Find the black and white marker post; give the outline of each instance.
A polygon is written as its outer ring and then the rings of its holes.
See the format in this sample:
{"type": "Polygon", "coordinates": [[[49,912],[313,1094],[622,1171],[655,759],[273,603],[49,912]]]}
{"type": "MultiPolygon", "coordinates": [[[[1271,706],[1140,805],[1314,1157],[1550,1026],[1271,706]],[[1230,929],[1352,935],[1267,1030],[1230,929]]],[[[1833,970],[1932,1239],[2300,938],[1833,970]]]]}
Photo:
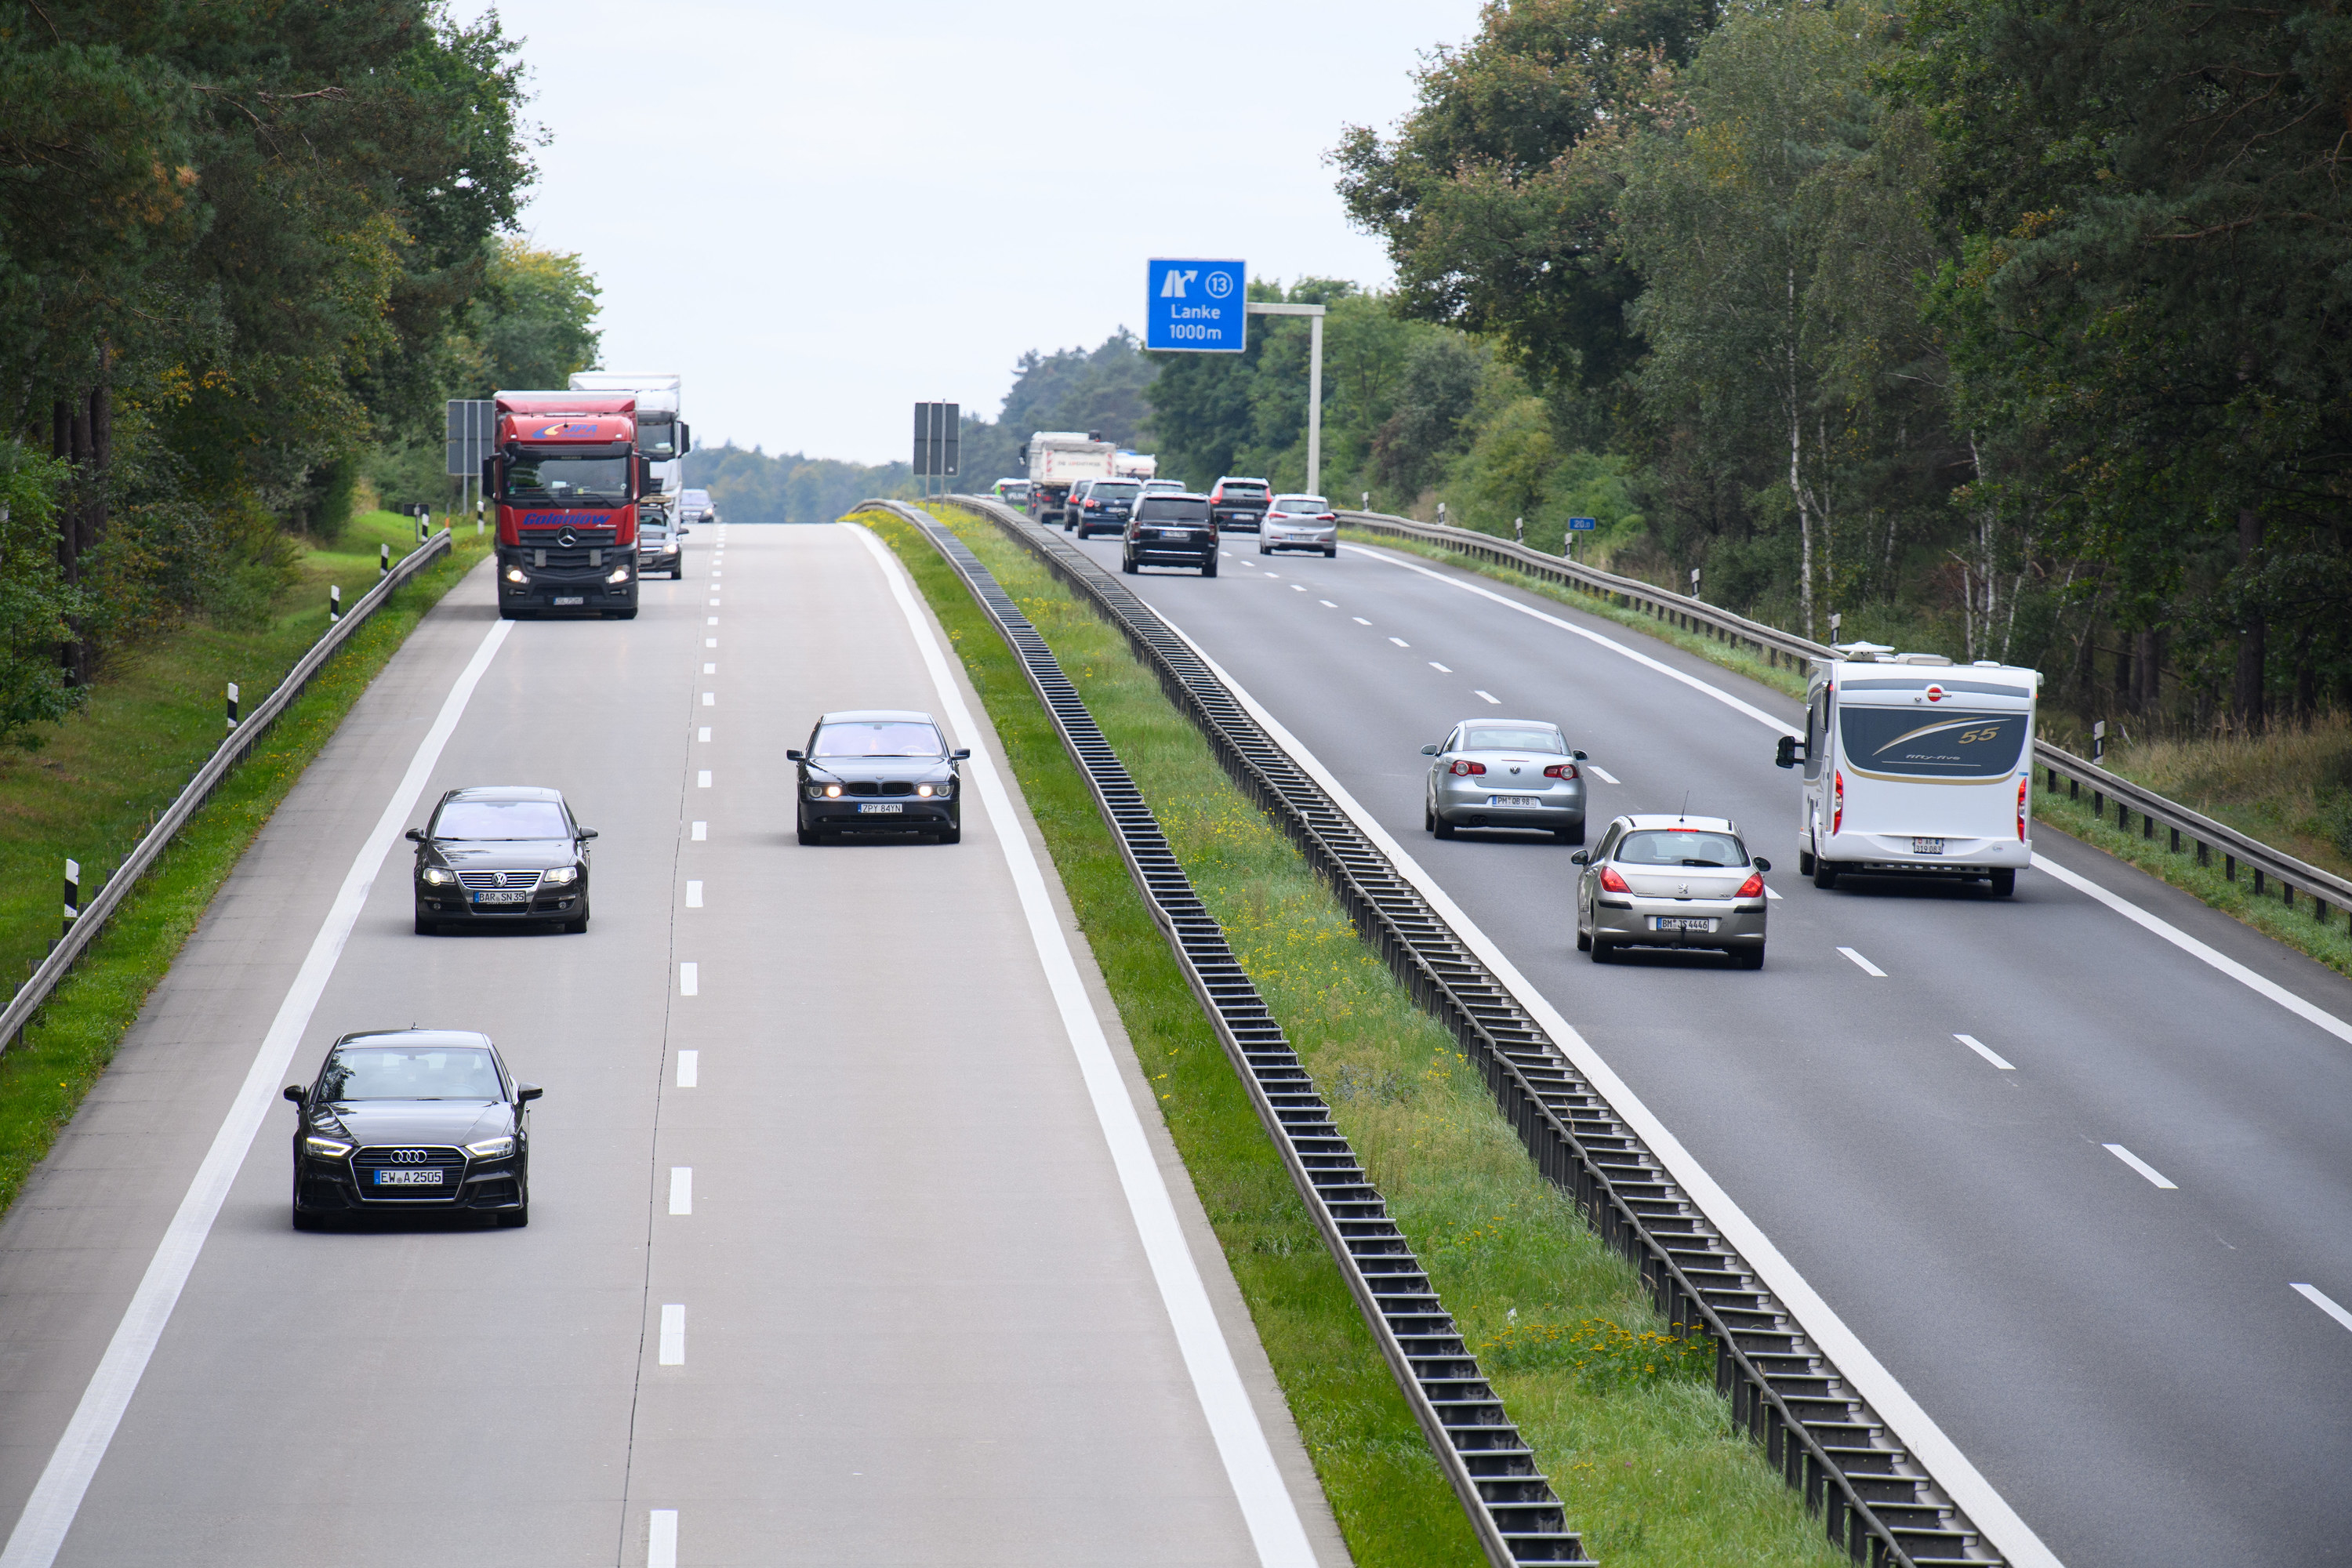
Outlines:
{"type": "Polygon", "coordinates": [[[77,861],[69,858],[65,860],[65,871],[63,886],[63,917],[61,927],[60,940],[69,936],[79,913],[80,895],[79,889],[80,867],[77,861]]]}
{"type": "Polygon", "coordinates": [[[240,693],[238,684],[233,680],[226,685],[226,728],[233,731],[238,725],[240,718],[240,693]]]}

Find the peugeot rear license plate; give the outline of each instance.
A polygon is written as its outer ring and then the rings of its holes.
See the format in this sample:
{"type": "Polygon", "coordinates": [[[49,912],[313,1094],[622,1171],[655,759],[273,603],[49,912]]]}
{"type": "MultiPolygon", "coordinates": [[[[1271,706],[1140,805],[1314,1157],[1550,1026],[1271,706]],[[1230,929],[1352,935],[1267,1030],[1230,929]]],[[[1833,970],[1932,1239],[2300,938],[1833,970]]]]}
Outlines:
{"type": "Polygon", "coordinates": [[[1941,837],[1913,837],[1912,842],[1913,853],[1922,855],[1942,855],[1945,851],[1945,840],[1941,837]]]}
{"type": "Polygon", "coordinates": [[[551,604],[557,607],[583,605],[585,597],[579,595],[552,597],[551,604]]]}
{"type": "Polygon", "coordinates": [[[1653,917],[1652,929],[1662,931],[1677,931],[1712,932],[1716,927],[1716,919],[1709,917],[1653,917]]]}
{"type": "Polygon", "coordinates": [[[404,1169],[387,1168],[374,1171],[374,1184],[378,1186],[438,1186],[443,1184],[444,1172],[437,1168],[404,1169]]]}
{"type": "Polygon", "coordinates": [[[475,896],[477,903],[497,904],[527,902],[530,896],[530,890],[522,889],[495,889],[479,891],[475,896]]]}
{"type": "Polygon", "coordinates": [[[1488,806],[1511,807],[1526,807],[1538,806],[1542,804],[1538,797],[1514,795],[1489,795],[1487,802],[1488,806]]]}
{"type": "Polygon", "coordinates": [[[886,804],[861,804],[858,808],[860,815],[874,815],[902,814],[903,808],[899,803],[887,803],[886,804]]]}

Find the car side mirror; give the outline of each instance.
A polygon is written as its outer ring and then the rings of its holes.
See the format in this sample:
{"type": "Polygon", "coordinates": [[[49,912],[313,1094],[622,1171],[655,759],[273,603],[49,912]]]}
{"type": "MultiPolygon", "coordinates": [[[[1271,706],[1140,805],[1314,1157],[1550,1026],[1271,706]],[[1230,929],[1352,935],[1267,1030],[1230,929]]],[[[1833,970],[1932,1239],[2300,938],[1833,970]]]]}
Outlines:
{"type": "Polygon", "coordinates": [[[1780,738],[1775,756],[1776,766],[1783,769],[1793,768],[1798,761],[1798,742],[1795,736],[1784,735],[1780,738]]]}
{"type": "Polygon", "coordinates": [[[952,760],[959,761],[969,760],[972,753],[970,748],[959,748],[951,752],[950,756],[952,760]]]}
{"type": "Polygon", "coordinates": [[[423,830],[413,828],[405,831],[404,837],[409,841],[420,844],[425,842],[425,836],[423,830]]]}
{"type": "Polygon", "coordinates": [[[544,1092],[542,1087],[533,1084],[518,1082],[515,1087],[516,1100],[519,1104],[532,1101],[541,1098],[544,1092]]]}
{"type": "Polygon", "coordinates": [[[1421,754],[1433,756],[1439,754],[1442,748],[1436,744],[1427,744],[1421,748],[1421,754]]]}
{"type": "Polygon", "coordinates": [[[1756,870],[1759,872],[1769,872],[1771,868],[1771,864],[1769,860],[1761,857],[1755,857],[1751,862],[1756,870]]]}
{"type": "Polygon", "coordinates": [[[598,831],[594,829],[583,827],[576,830],[576,837],[580,839],[593,839],[599,837],[598,831]]]}
{"type": "Polygon", "coordinates": [[[1578,850],[1570,858],[1571,863],[1581,866],[1591,863],[1589,851],[1578,850]]]}
{"type": "Polygon", "coordinates": [[[1577,762],[1584,762],[1590,759],[1587,752],[1580,749],[1572,752],[1572,759],[1577,762]]]}
{"type": "Polygon", "coordinates": [[[804,752],[799,749],[789,749],[783,753],[788,760],[797,762],[804,760],[804,752]]]}
{"type": "Polygon", "coordinates": [[[303,1103],[306,1098],[305,1088],[299,1084],[290,1084],[286,1086],[282,1092],[284,1099],[298,1105],[303,1103]]]}

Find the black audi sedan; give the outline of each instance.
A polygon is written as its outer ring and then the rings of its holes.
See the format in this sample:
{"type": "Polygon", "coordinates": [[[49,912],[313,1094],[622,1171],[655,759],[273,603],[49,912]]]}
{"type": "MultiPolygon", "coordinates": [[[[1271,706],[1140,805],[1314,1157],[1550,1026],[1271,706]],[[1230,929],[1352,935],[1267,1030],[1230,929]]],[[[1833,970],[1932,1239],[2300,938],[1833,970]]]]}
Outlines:
{"type": "Polygon", "coordinates": [[[529,1212],[527,1106],[542,1093],[539,1086],[514,1081],[489,1038],[473,1031],[413,1029],[348,1034],[335,1043],[313,1085],[291,1084],[282,1092],[299,1112],[293,1140],[292,1224],[297,1230],[316,1229],[327,1216],[467,1212],[491,1213],[501,1226],[527,1226],[529,1212]]]}
{"type": "Polygon", "coordinates": [[[950,749],[931,715],[917,710],[876,710],[828,713],[819,717],[805,750],[788,750],[785,755],[797,763],[797,840],[803,845],[818,844],[826,831],[919,831],[935,833],[942,845],[961,841],[961,763],[971,756],[970,749],[950,749]]]}
{"type": "Polygon", "coordinates": [[[578,826],[559,790],[534,786],[472,786],[446,793],[425,829],[410,829],[405,837],[417,845],[415,869],[415,931],[431,935],[456,927],[557,921],[572,934],[585,931],[590,915],[588,841],[598,834],[578,826]]]}

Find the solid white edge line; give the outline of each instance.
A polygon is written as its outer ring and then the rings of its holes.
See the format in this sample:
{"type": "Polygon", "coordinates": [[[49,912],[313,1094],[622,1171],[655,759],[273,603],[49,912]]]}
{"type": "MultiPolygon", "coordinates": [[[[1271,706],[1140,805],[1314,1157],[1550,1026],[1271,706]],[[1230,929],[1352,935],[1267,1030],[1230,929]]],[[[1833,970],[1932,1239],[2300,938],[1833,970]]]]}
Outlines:
{"type": "Polygon", "coordinates": [[[908,574],[879,538],[861,525],[843,524],[856,532],[882,570],[961,745],[971,746],[970,771],[1013,882],[1036,952],[1072,1047],[1200,1405],[1261,1563],[1268,1568],[1316,1568],[1314,1552],[1219,1325],[1150,1145],[1053,908],[1041,870],[945,654],[923,613],[908,574]]]}
{"type": "Polygon", "coordinates": [[[682,1048],[677,1053],[676,1086],[682,1089],[698,1087],[698,1048],[682,1048]]]}
{"type": "Polygon", "coordinates": [[[647,1568],[677,1568],[678,1526],[678,1510],[674,1509],[656,1509],[649,1511],[647,1552],[647,1568]]]}
{"type": "Polygon", "coordinates": [[[688,1166],[671,1167],[668,1212],[673,1215],[689,1215],[692,1211],[692,1168],[688,1166]]]}
{"type": "Polygon", "coordinates": [[[2121,1143],[2109,1142],[2102,1144],[2105,1150],[2157,1187],[2167,1190],[2177,1190],[2177,1184],[2163,1175],[2121,1143]]]}
{"type": "Polygon", "coordinates": [[[1922,1462],[2013,1568],[2061,1568],[2060,1561],[1865,1345],[1661,1121],[1387,830],[1356,801],[1329,770],[1174,623],[1167,622],[1262,727],[1325,791],[1483,962],[1651,1151],[1675,1182],[1784,1305],[1904,1446],[1922,1462]]]}
{"type": "Polygon", "coordinates": [[[658,1339],[658,1363],[666,1366],[685,1364],[686,1310],[683,1304],[665,1304],[661,1309],[658,1339]]]}
{"type": "Polygon", "coordinates": [[[491,626],[451,689],[375,824],[364,839],[230,1107],[161,1240],[74,1412],[0,1554],[0,1568],[50,1568],[182,1293],[226,1197],[268,1111],[279,1101],[281,1082],[391,848],[398,838],[477,686],[514,624],[501,619],[491,626]]]}
{"type": "MultiPolygon", "coordinates": [[[[2283,1007],[2347,1043],[2352,1043],[2352,1025],[2259,974],[2119,895],[2037,853],[2032,857],[2032,866],[2091,898],[2283,1007]]],[[[1487,599],[1604,647],[1742,711],[1778,733],[1801,737],[1801,731],[1700,679],[1639,652],[1620,642],[1473,584],[1378,550],[1352,544],[1346,547],[1370,559],[1406,569],[1487,599]]]]}
{"type": "Polygon", "coordinates": [[[2015,1071],[2013,1065],[1994,1052],[1973,1036],[1956,1033],[1953,1037],[2000,1070],[2015,1071]]]}
{"type": "Polygon", "coordinates": [[[1840,946],[1836,950],[1872,977],[1885,978],[1887,974],[1851,946],[1840,946]]]}
{"type": "Polygon", "coordinates": [[[2308,1283],[2293,1283],[2291,1288],[2309,1300],[2347,1331],[2352,1331],[2352,1313],[2308,1283]]]}

